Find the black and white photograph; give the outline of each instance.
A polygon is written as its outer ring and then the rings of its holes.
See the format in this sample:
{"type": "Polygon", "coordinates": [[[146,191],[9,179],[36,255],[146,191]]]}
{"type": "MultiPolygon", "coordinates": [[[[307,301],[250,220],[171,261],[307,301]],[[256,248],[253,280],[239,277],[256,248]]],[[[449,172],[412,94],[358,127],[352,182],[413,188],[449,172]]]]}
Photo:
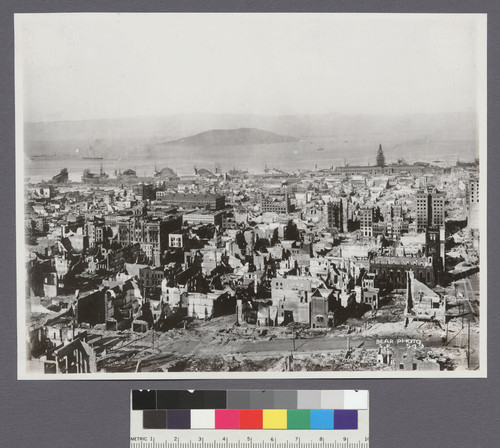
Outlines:
{"type": "Polygon", "coordinates": [[[182,13],[40,13],[15,15],[16,213],[18,379],[340,378],[486,377],[486,154],[486,14],[182,13]]]}

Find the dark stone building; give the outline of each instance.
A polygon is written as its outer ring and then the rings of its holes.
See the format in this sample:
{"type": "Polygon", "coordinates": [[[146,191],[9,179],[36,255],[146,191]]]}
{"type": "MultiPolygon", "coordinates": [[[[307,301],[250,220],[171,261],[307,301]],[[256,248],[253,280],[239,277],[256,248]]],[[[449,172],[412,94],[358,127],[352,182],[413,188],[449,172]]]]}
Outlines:
{"type": "Polygon", "coordinates": [[[380,288],[401,289],[406,288],[406,272],[412,270],[415,274],[415,278],[430,287],[434,287],[437,283],[433,258],[431,257],[377,256],[373,258],[370,264],[370,272],[375,273],[377,277],[380,288]]]}

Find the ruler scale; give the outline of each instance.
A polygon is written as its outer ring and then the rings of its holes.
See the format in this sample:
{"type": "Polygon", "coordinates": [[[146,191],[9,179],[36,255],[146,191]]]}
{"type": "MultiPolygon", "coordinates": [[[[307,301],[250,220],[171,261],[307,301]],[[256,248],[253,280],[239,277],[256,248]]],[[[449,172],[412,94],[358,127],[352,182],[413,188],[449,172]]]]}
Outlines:
{"type": "Polygon", "coordinates": [[[313,391],[234,391],[136,390],[131,392],[131,415],[130,448],[369,448],[369,426],[368,391],[343,390],[313,391]]]}
{"type": "MultiPolygon", "coordinates": [[[[361,441],[360,436],[352,436],[351,438],[343,437],[344,440],[329,442],[322,445],[326,448],[369,448],[369,441],[367,436],[363,436],[361,441]]],[[[131,440],[130,448],[175,448],[180,445],[169,443],[162,438],[158,441],[156,436],[147,436],[148,440],[131,440]]],[[[255,442],[248,445],[248,448],[269,448],[270,444],[269,443],[255,442]]],[[[296,448],[318,448],[319,444],[313,444],[306,442],[296,445],[296,448]]],[[[204,445],[205,448],[221,448],[222,443],[216,443],[212,442],[204,445]]],[[[186,448],[189,444],[184,444],[179,447],[182,448],[186,448]]]]}

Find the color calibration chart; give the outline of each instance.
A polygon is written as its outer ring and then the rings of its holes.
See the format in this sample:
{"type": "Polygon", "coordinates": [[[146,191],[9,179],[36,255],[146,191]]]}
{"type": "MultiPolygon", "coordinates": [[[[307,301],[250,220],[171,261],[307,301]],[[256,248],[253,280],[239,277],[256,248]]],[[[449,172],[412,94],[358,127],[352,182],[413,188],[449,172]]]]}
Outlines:
{"type": "Polygon", "coordinates": [[[362,390],[133,390],[131,394],[131,448],[369,448],[369,404],[368,391],[362,390]]]}

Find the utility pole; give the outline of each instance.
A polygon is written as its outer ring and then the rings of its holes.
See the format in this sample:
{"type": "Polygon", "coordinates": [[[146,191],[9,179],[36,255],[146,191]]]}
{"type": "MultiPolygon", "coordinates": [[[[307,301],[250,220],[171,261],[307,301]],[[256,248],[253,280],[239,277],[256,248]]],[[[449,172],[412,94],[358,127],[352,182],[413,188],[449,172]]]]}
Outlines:
{"type": "Polygon", "coordinates": [[[470,366],[470,316],[469,314],[468,327],[468,333],[467,350],[467,363],[468,369],[470,366]]]}

